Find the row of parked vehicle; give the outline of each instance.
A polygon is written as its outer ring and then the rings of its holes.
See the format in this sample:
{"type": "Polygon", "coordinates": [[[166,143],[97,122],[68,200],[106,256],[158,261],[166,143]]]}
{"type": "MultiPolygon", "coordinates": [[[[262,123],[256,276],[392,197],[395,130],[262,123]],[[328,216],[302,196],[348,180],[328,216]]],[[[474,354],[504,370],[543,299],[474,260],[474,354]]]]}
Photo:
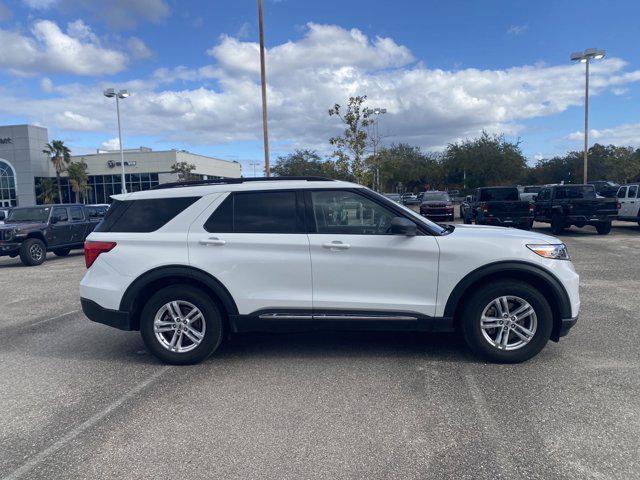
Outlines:
{"type": "Polygon", "coordinates": [[[2,209],[0,219],[0,256],[19,257],[25,266],[34,266],[42,264],[46,259],[46,252],[52,252],[58,256],[67,256],[72,249],[82,248],[87,237],[107,213],[110,205],[55,204],[30,207],[19,207],[10,209],[2,209]]]}
{"type": "MultiPolygon", "coordinates": [[[[476,189],[473,194],[464,197],[460,205],[460,218],[467,224],[510,226],[526,230],[531,229],[534,221],[550,224],[553,234],[559,234],[572,225],[581,228],[587,226],[594,226],[598,233],[604,235],[610,233],[612,221],[616,220],[636,222],[640,225],[640,183],[619,186],[611,182],[602,181],[585,184],[559,184],[542,186],[506,187],[485,187],[476,189]]],[[[420,204],[420,214],[434,221],[454,221],[454,207],[451,192],[437,191],[426,191],[418,195],[412,194],[397,195],[387,194],[388,197],[406,205],[420,204]]]]}

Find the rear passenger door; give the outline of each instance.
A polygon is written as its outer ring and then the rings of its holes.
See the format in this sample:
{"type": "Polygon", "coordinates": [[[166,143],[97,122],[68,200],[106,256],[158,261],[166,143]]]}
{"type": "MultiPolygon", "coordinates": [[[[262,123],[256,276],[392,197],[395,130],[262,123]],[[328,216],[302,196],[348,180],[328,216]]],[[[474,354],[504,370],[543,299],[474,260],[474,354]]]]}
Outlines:
{"type": "Polygon", "coordinates": [[[190,264],[207,272],[217,279],[227,288],[237,304],[239,313],[243,315],[261,313],[267,311],[284,313],[300,309],[311,311],[312,305],[311,268],[308,237],[305,232],[302,194],[292,190],[268,190],[223,194],[191,225],[188,239],[190,264]]]}
{"type": "Polygon", "coordinates": [[[76,244],[82,243],[87,235],[86,231],[87,227],[85,220],[84,209],[80,206],[73,206],[69,207],[70,217],[70,242],[76,244]]]}
{"type": "Polygon", "coordinates": [[[52,221],[50,225],[51,235],[49,241],[51,246],[71,244],[71,224],[70,224],[68,211],[66,207],[54,207],[51,216],[57,220],[54,224],[52,221]]]}

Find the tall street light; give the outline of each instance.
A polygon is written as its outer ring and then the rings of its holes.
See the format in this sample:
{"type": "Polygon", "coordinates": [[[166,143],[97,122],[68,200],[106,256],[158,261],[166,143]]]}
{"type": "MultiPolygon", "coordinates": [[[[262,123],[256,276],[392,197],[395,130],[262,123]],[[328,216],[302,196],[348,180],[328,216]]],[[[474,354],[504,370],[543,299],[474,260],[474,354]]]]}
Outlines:
{"type": "Polygon", "coordinates": [[[373,123],[373,150],[373,156],[376,163],[375,179],[374,182],[375,184],[374,189],[379,192],[380,188],[380,184],[379,167],[377,164],[377,146],[380,141],[379,132],[379,116],[387,113],[387,108],[382,108],[376,107],[369,110],[370,113],[376,116],[376,117],[373,123]]]}
{"type": "Polygon", "coordinates": [[[115,97],[116,101],[117,120],[120,151],[121,163],[121,171],[122,179],[121,177],[122,186],[121,193],[127,193],[126,187],[125,172],[125,164],[124,159],[120,117],[119,104],[119,99],[124,99],[129,96],[129,92],[126,90],[119,90],[118,92],[113,88],[109,88],[104,90],[104,97],[111,98],[115,97]]]}
{"type": "Polygon", "coordinates": [[[604,58],[606,53],[605,50],[599,50],[592,47],[581,52],[575,52],[571,54],[570,59],[576,62],[580,62],[585,64],[585,110],[584,143],[583,176],[583,183],[586,183],[588,178],[588,112],[589,90],[589,67],[591,60],[598,60],[604,58]]]}
{"type": "Polygon", "coordinates": [[[258,0],[259,31],[260,47],[261,86],[262,96],[263,131],[265,160],[265,174],[268,178],[270,175],[269,150],[267,119],[267,101],[266,82],[265,63],[264,40],[263,15],[262,4],[262,0],[258,0]]]}

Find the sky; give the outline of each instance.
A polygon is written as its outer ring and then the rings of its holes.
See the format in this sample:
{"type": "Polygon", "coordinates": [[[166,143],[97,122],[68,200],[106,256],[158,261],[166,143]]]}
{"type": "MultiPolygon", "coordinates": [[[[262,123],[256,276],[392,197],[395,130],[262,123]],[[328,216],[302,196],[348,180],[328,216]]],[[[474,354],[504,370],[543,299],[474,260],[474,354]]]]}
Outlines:
{"type": "MultiPolygon", "coordinates": [[[[299,148],[310,148],[329,155],[328,139],[342,130],[337,118],[328,116],[328,109],[352,95],[367,95],[367,106],[388,109],[378,122],[383,145],[404,142],[432,151],[442,150],[447,144],[479,135],[483,130],[518,140],[529,162],[581,148],[584,123],[584,64],[572,64],[569,53],[592,47],[607,49],[607,57],[591,64],[590,137],[593,142],[640,146],[640,4],[637,0],[603,1],[458,1],[264,0],[270,140],[273,159],[299,148]]],[[[256,0],[109,0],[0,0],[0,124],[30,123],[48,127],[50,139],[62,139],[77,154],[118,147],[114,100],[102,96],[104,87],[127,88],[132,95],[121,103],[124,147],[174,148],[241,162],[246,174],[252,175],[252,163],[263,160],[258,40],[256,0]]]]}

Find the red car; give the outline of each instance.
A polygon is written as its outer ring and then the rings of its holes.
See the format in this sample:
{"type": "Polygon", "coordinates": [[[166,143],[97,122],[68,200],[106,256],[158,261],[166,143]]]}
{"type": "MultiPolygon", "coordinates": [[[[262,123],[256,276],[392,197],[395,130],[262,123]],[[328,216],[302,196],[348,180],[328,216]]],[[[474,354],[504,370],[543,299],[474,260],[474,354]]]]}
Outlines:
{"type": "Polygon", "coordinates": [[[454,206],[448,193],[440,191],[428,191],[423,194],[421,206],[420,207],[420,214],[434,221],[454,221],[454,206]]]}

